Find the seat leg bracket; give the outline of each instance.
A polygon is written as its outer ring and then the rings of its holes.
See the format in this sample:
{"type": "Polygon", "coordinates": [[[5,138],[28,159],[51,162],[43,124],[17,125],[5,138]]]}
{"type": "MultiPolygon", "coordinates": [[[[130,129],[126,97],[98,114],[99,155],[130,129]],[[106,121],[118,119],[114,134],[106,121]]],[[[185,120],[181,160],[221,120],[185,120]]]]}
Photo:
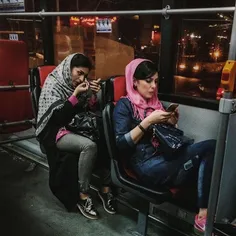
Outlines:
{"type": "Polygon", "coordinates": [[[150,203],[145,201],[144,203],[143,198],[140,202],[139,207],[138,217],[137,226],[137,230],[130,233],[134,236],[147,236],[148,217],[149,211],[149,207],[150,203]]]}

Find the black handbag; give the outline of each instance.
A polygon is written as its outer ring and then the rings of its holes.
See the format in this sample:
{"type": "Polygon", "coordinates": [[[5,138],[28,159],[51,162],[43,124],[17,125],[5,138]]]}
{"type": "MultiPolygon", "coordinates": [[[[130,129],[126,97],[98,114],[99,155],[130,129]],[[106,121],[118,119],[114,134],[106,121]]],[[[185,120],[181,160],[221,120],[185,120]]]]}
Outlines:
{"type": "Polygon", "coordinates": [[[100,116],[90,111],[85,111],[87,112],[84,112],[76,114],[72,120],[66,127],[68,130],[76,134],[86,137],[95,142],[99,140],[99,131],[97,123],[97,118],[100,116]]]}
{"type": "Polygon", "coordinates": [[[185,136],[183,131],[177,128],[170,124],[164,123],[160,124],[157,124],[152,126],[153,133],[154,137],[156,137],[160,144],[160,147],[161,153],[162,151],[166,158],[170,160],[175,159],[176,155],[186,146],[194,143],[194,139],[189,138],[185,136]]]}

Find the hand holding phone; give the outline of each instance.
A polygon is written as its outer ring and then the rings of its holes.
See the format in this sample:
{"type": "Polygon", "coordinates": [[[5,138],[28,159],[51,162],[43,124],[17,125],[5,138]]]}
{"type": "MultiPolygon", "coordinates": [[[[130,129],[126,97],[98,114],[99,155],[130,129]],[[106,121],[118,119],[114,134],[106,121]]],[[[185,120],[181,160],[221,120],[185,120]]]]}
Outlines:
{"type": "Polygon", "coordinates": [[[175,112],[179,105],[180,104],[171,103],[173,104],[170,104],[166,110],[168,112],[175,112]]]}
{"type": "Polygon", "coordinates": [[[179,114],[177,109],[179,105],[177,104],[170,104],[168,108],[166,110],[167,112],[171,112],[171,116],[169,120],[168,119],[168,123],[173,124],[171,125],[176,125],[178,121],[179,117],[179,114]]]}
{"type": "Polygon", "coordinates": [[[90,87],[93,92],[96,93],[101,89],[100,83],[101,79],[99,78],[100,79],[92,80],[90,82],[90,87]]]}

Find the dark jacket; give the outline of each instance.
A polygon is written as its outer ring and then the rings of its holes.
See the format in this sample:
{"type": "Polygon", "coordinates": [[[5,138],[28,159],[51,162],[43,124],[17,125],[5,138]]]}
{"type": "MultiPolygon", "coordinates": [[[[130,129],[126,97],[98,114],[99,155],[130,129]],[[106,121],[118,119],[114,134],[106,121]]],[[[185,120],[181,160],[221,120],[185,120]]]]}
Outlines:
{"type": "Polygon", "coordinates": [[[63,204],[69,211],[73,210],[76,205],[78,201],[79,194],[78,177],[78,156],[71,153],[62,152],[57,149],[56,144],[56,136],[60,128],[68,124],[73,118],[75,114],[83,110],[78,103],[75,107],[68,101],[66,101],[61,109],[54,112],[50,120],[45,128],[38,138],[40,143],[45,150],[49,166],[49,184],[50,188],[53,193],[63,204]]]}
{"type": "Polygon", "coordinates": [[[133,140],[131,139],[130,132],[136,126],[142,121],[135,118],[134,115],[131,103],[127,98],[123,98],[118,101],[115,107],[113,115],[115,133],[116,139],[116,143],[119,150],[122,154],[122,156],[131,157],[130,161],[135,164],[146,160],[152,157],[157,150],[153,147],[151,141],[152,135],[150,131],[147,132],[138,143],[139,144],[134,144],[133,140]]]}
{"type": "MultiPolygon", "coordinates": [[[[47,158],[49,166],[49,185],[52,192],[57,198],[61,201],[68,211],[74,210],[79,198],[78,170],[78,160],[79,156],[72,153],[64,152],[58,150],[56,146],[56,136],[60,128],[65,126],[70,123],[74,116],[78,113],[84,111],[84,104],[81,104],[79,99],[79,103],[77,105],[73,106],[70,101],[66,101],[63,107],[59,110],[54,111],[52,116],[45,128],[38,138],[40,143],[43,147],[46,153],[47,158]]],[[[101,174],[103,179],[104,179],[104,183],[108,184],[110,181],[109,174],[103,170],[104,167],[108,169],[110,166],[107,150],[104,137],[100,135],[100,138],[97,144],[98,146],[98,153],[102,153],[101,154],[103,158],[97,159],[96,167],[102,169],[104,173],[101,174]]],[[[99,101],[97,99],[97,102],[89,105],[88,109],[100,115],[99,101]]],[[[103,133],[102,119],[97,120],[100,133],[101,134],[103,133]]]]}
{"type": "MultiPolygon", "coordinates": [[[[76,114],[84,111],[84,103],[79,100],[77,105],[73,106],[69,100],[66,101],[61,109],[55,110],[52,116],[43,131],[38,138],[40,143],[45,150],[49,166],[49,184],[50,188],[53,193],[64,205],[69,211],[74,209],[78,200],[79,195],[78,174],[78,155],[70,153],[63,152],[58,150],[56,146],[56,136],[60,128],[68,125],[76,114]]],[[[95,111],[98,110],[98,103],[96,103],[91,106],[88,106],[89,110],[95,111]]]]}

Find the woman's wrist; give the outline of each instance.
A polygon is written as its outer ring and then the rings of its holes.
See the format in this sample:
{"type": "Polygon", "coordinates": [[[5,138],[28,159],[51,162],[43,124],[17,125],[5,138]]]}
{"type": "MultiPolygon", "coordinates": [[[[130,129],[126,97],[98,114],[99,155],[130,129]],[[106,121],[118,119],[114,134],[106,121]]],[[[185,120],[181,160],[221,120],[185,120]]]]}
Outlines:
{"type": "Polygon", "coordinates": [[[144,133],[146,133],[146,129],[140,124],[142,123],[138,124],[139,129],[144,133]]]}
{"type": "Polygon", "coordinates": [[[140,124],[146,131],[152,123],[151,122],[149,118],[148,117],[144,119],[140,124]]]}
{"type": "Polygon", "coordinates": [[[74,91],[72,95],[78,97],[81,92],[78,92],[74,91]]]}

